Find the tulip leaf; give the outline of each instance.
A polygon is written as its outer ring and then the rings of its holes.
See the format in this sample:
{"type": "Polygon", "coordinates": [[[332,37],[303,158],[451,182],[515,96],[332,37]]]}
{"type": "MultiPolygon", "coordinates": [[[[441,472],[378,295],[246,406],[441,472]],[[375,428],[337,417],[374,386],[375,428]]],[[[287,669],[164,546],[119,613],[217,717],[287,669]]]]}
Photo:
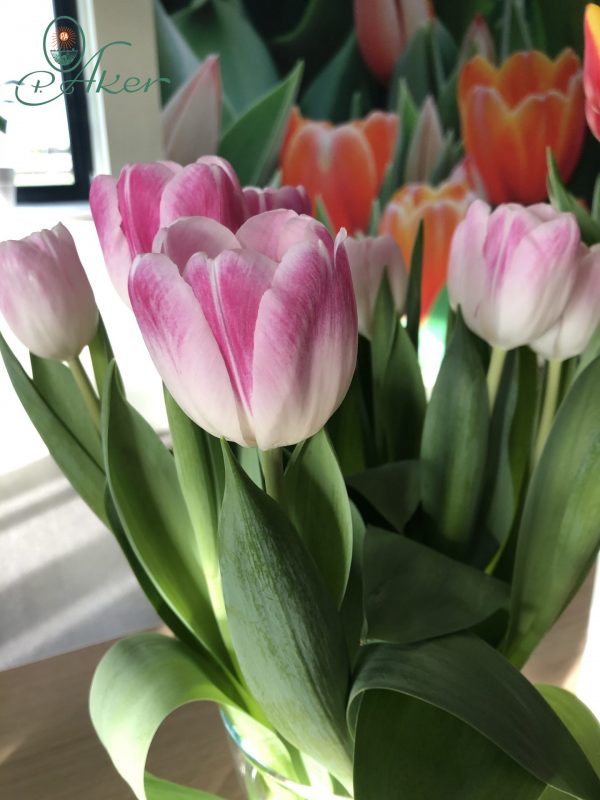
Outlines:
{"type": "Polygon", "coordinates": [[[474,527],[483,485],[489,423],[488,396],[486,379],[476,345],[459,314],[426,412],[421,447],[421,490],[423,511],[434,521],[437,528],[437,543],[442,552],[465,560],[470,552],[474,527]]]}
{"type": "Polygon", "coordinates": [[[600,776],[600,723],[589,709],[574,695],[570,692],[557,686],[541,684],[536,687],[546,701],[553,709],[563,722],[588,758],[597,775],[600,776]]]}
{"type": "Polygon", "coordinates": [[[212,53],[218,53],[224,92],[238,115],[243,113],[262,95],[273,87],[277,80],[277,72],[269,51],[237,4],[221,0],[210,0],[201,4],[194,4],[173,14],[172,19],[198,59],[201,59],[212,53]]]}
{"type": "Polygon", "coordinates": [[[211,605],[202,567],[201,555],[179,483],[174,459],[152,428],[123,398],[116,379],[114,365],[109,371],[102,400],[102,437],[109,488],[120,520],[133,550],[156,589],[184,626],[226,669],[232,666],[220,634],[211,605]]]}
{"type": "Polygon", "coordinates": [[[96,385],[99,394],[101,395],[110,363],[114,360],[114,356],[109,338],[102,319],[100,316],[95,336],[89,344],[89,348],[96,385]]]}
{"type": "Polygon", "coordinates": [[[434,798],[459,798],[463,800],[498,800],[499,796],[513,800],[538,800],[545,784],[533,776],[480,733],[456,717],[435,706],[412,697],[391,691],[374,690],[367,692],[361,703],[357,724],[354,774],[355,800],[396,800],[403,797],[412,800],[430,800],[434,798]]]}
{"type": "Polygon", "coordinates": [[[106,482],[104,471],[47,403],[10,349],[3,337],[0,334],[0,351],[13,387],[30,419],[37,430],[58,466],[77,492],[104,524],[108,525],[104,499],[106,482]]]}
{"type": "Polygon", "coordinates": [[[405,80],[400,78],[396,83],[391,84],[396,88],[390,103],[390,110],[397,112],[399,120],[398,131],[393,156],[385,171],[379,194],[379,200],[383,208],[387,204],[397,189],[405,183],[404,178],[406,166],[406,159],[418,119],[418,110],[413,100],[405,80]]]}
{"type": "Polygon", "coordinates": [[[421,221],[412,249],[407,293],[406,310],[407,321],[406,328],[409,336],[417,353],[419,348],[419,330],[422,309],[421,294],[423,275],[424,235],[424,225],[421,221]]]}
{"type": "Polygon", "coordinates": [[[350,476],[347,480],[349,486],[357,491],[372,507],[383,518],[401,534],[404,530],[406,525],[417,509],[420,501],[420,485],[419,462],[415,460],[386,463],[350,476]]]}
{"type": "Polygon", "coordinates": [[[160,75],[169,79],[168,83],[161,81],[160,86],[162,105],[166,105],[171,96],[189,79],[199,66],[200,60],[194,53],[188,43],[164,8],[161,0],[154,0],[154,15],[156,31],[157,51],[160,75]]]}
{"type": "Polygon", "coordinates": [[[277,731],[299,749],[316,759],[347,786],[351,779],[351,744],[344,717],[349,677],[349,665],[341,622],[315,566],[298,534],[280,507],[255,485],[232,456],[230,448],[224,443],[226,473],[225,492],[219,532],[220,561],[226,608],[236,654],[248,687],[277,731]]]}
{"type": "Polygon", "coordinates": [[[370,527],[367,531],[364,555],[364,585],[366,626],[362,639],[367,642],[382,641],[405,644],[474,627],[499,611],[508,608],[509,594],[507,585],[469,566],[456,561],[404,536],[370,527]]]}
{"type": "Polygon", "coordinates": [[[493,10],[494,4],[494,0],[450,0],[434,0],[433,5],[436,15],[448,29],[456,41],[461,41],[469,25],[477,14],[486,15],[493,10]]]}
{"type": "Polygon", "coordinates": [[[359,373],[355,371],[348,392],[337,410],[328,422],[326,428],[343,474],[347,476],[364,470],[366,463],[366,449],[365,438],[369,435],[368,431],[369,423],[365,418],[366,414],[361,389],[359,373]]]}
{"type": "Polygon", "coordinates": [[[243,702],[234,686],[225,679],[222,673],[215,674],[213,665],[175,639],[154,633],[143,633],[122,640],[113,645],[103,657],[95,672],[90,693],[90,716],[98,737],[108,752],[115,768],[131,788],[138,800],[176,800],[180,797],[201,800],[212,796],[159,781],[144,771],[147,757],[153,738],[164,719],[177,708],[188,703],[201,700],[210,701],[235,708],[243,702]]]}
{"type": "Polygon", "coordinates": [[[600,357],[587,367],[574,383],[562,403],[528,488],[518,536],[511,604],[511,622],[504,650],[515,664],[522,665],[544,634],[560,615],[587,575],[600,546],[600,496],[598,489],[600,474],[600,357]]]}
{"type": "Polygon", "coordinates": [[[99,468],[104,471],[102,452],[99,434],[91,418],[80,392],[70,371],[64,364],[53,360],[41,358],[31,354],[32,377],[34,385],[41,396],[55,414],[99,468]]]}
{"type": "Polygon", "coordinates": [[[213,794],[183,786],[159,779],[146,771],[144,781],[146,796],[147,800],[222,800],[221,798],[213,794]]]}
{"type": "Polygon", "coordinates": [[[559,211],[574,213],[580,228],[582,239],[590,246],[600,241],[600,223],[595,220],[578,200],[566,190],[562,181],[555,158],[550,149],[548,149],[547,159],[548,163],[548,191],[551,202],[559,211]]]}
{"type": "MultiPolygon", "coordinates": [[[[410,645],[372,645],[365,648],[359,661],[348,707],[349,720],[353,729],[366,695],[375,690],[384,690],[413,698],[436,708],[461,721],[488,740],[539,781],[583,800],[598,800],[600,796],[600,780],[578,744],[560,719],[526,678],[493,648],[472,634],[459,633],[410,645]]],[[[357,763],[359,759],[359,737],[363,735],[357,730],[357,763]]],[[[377,741],[381,744],[386,740],[377,733],[377,741]]],[[[452,793],[446,796],[463,797],[462,793],[452,793]]],[[[380,797],[395,797],[399,795],[384,795],[380,797]]]]}
{"type": "Polygon", "coordinates": [[[311,555],[332,598],[337,607],[341,605],[349,575],[353,542],[351,510],[346,488],[340,468],[326,433],[322,430],[306,441],[296,446],[286,470],[284,478],[285,507],[291,520],[311,555]]]}
{"type": "Polygon", "coordinates": [[[262,185],[268,182],[276,168],[278,156],[286,130],[290,113],[300,84],[303,64],[299,63],[286,78],[262,97],[239,118],[227,131],[223,137],[219,149],[221,155],[232,163],[242,184],[262,185]]]}

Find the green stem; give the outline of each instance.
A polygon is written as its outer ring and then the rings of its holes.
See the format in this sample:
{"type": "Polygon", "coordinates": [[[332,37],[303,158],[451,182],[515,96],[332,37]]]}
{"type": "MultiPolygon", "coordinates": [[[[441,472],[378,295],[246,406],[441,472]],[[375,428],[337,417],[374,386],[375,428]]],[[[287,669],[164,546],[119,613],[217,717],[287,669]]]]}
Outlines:
{"type": "Polygon", "coordinates": [[[283,465],[281,449],[275,448],[270,450],[260,451],[260,460],[265,482],[265,487],[267,492],[272,498],[278,502],[282,499],[283,493],[283,465]]]}
{"type": "Polygon", "coordinates": [[[558,403],[560,387],[562,362],[558,361],[549,361],[548,366],[547,378],[544,396],[541,416],[534,451],[534,465],[539,461],[549,434],[556,411],[558,403]]]}
{"type": "Polygon", "coordinates": [[[501,378],[506,355],[506,351],[495,347],[492,350],[490,362],[487,375],[487,382],[490,411],[493,410],[500,383],[501,378]]]}
{"type": "Polygon", "coordinates": [[[98,398],[92,385],[80,361],[78,355],[67,361],[68,366],[77,385],[92,420],[97,430],[100,431],[100,407],[98,398]]]}
{"type": "Polygon", "coordinates": [[[523,0],[514,0],[514,8],[515,16],[519,30],[520,35],[525,49],[530,50],[534,49],[525,13],[523,0]]]}

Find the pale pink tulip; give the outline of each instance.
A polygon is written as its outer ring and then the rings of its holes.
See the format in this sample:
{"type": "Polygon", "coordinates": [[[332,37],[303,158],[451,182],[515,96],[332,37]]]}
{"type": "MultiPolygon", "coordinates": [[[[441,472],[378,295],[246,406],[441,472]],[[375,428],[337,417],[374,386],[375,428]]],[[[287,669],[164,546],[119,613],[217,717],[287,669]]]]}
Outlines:
{"type": "Polygon", "coordinates": [[[221,86],[218,55],[210,55],[200,65],[197,70],[189,79],[170,99],[162,112],[162,123],[163,139],[167,158],[184,165],[192,163],[200,157],[217,151],[219,139],[221,108],[221,86]]]}
{"type": "Polygon", "coordinates": [[[406,183],[423,182],[428,181],[434,168],[444,149],[444,136],[441,122],[435,102],[429,95],[425,100],[418,116],[416,125],[406,159],[406,167],[404,179],[406,183]]]}
{"type": "Polygon", "coordinates": [[[575,282],[580,239],[579,228],[572,214],[556,212],[550,205],[542,204],[525,207],[515,204],[502,205],[492,212],[489,206],[481,200],[475,200],[454,233],[449,261],[448,290],[453,309],[460,306],[466,325],[493,345],[503,349],[510,349],[533,342],[549,330],[563,314],[575,282]]]}
{"type": "Polygon", "coordinates": [[[97,328],[98,314],[92,290],[69,231],[60,223],[51,230],[43,230],[18,241],[11,240],[0,243],[0,310],[16,337],[35,355],[60,360],[72,359],[91,341],[97,328]]]}
{"type": "Polygon", "coordinates": [[[490,30],[484,16],[478,13],[474,17],[463,38],[459,54],[459,63],[465,62],[475,55],[480,55],[488,61],[494,63],[496,59],[496,51],[494,41],[490,30]]]}
{"type": "Polygon", "coordinates": [[[243,192],[249,215],[251,216],[268,211],[282,208],[292,210],[299,214],[305,214],[310,215],[312,207],[310,198],[303,186],[283,186],[278,188],[270,187],[263,189],[256,187],[244,187],[243,192]]]}
{"type": "Polygon", "coordinates": [[[384,276],[387,276],[396,310],[400,312],[404,309],[408,281],[406,267],[400,248],[392,237],[386,234],[378,237],[348,238],[345,243],[357,305],[358,317],[358,331],[369,339],[372,332],[373,316],[378,295],[384,276]]]}
{"type": "Polygon", "coordinates": [[[215,219],[235,232],[248,216],[245,201],[236,173],[227,161],[215,156],[204,156],[185,168],[172,162],[141,163],[124,166],[117,181],[110,176],[100,175],[93,180],[90,192],[90,206],[109,273],[115,287],[124,301],[128,302],[127,284],[130,267],[135,256],[152,251],[152,244],[158,231],[180,217],[201,215],[215,219]]]}
{"type": "Polygon", "coordinates": [[[564,360],[580,354],[584,351],[596,329],[600,324],[600,245],[594,245],[590,250],[582,245],[580,260],[577,267],[575,283],[567,304],[559,320],[541,337],[533,342],[531,346],[537,353],[550,360],[564,360]]]}
{"type": "Polygon", "coordinates": [[[161,251],[137,257],[128,279],[131,304],[151,356],[167,388],[184,411],[208,432],[247,445],[264,449],[293,444],[317,432],[336,409],[347,391],[355,366],[357,343],[357,315],[349,268],[341,232],[334,243],[324,226],[314,220],[289,210],[273,210],[250,218],[234,235],[228,228],[208,218],[179,220],[158,236],[156,246],[161,251]]]}

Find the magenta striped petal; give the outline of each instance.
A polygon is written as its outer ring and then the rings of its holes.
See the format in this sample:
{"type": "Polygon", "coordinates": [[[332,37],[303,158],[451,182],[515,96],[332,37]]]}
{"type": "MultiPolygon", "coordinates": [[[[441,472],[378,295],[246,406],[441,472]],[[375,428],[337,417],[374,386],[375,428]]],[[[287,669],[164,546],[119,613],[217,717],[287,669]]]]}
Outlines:
{"type": "Polygon", "coordinates": [[[228,163],[216,157],[207,156],[182,169],[166,187],[160,202],[160,216],[161,226],[166,226],[181,217],[200,216],[210,217],[234,231],[242,224],[247,214],[243,195],[237,177],[228,163]]]}
{"type": "Polygon", "coordinates": [[[224,251],[214,261],[200,253],[192,257],[183,274],[184,279],[190,284],[219,347],[237,397],[251,417],[253,385],[252,366],[255,328],[259,307],[265,291],[270,287],[277,264],[261,254],[245,250],[224,251]]]}
{"type": "Polygon", "coordinates": [[[160,201],[162,192],[175,173],[171,165],[161,162],[152,162],[125,166],[122,170],[117,183],[118,202],[122,220],[122,228],[129,244],[131,257],[142,253],[151,252],[154,238],[160,226],[160,201]]]}
{"type": "Polygon", "coordinates": [[[235,396],[221,352],[191,288],[181,277],[176,265],[162,254],[147,254],[136,258],[128,280],[131,304],[147,347],[158,371],[169,391],[184,411],[208,432],[244,444],[248,444],[243,435],[235,396]]]}
{"type": "Polygon", "coordinates": [[[284,257],[275,274],[272,286],[264,295],[258,314],[254,344],[252,409],[257,447],[268,449],[297,442],[312,435],[320,429],[343,399],[352,377],[356,358],[357,338],[356,308],[347,257],[339,238],[336,243],[334,264],[327,247],[321,242],[310,242],[294,245],[284,257]]]}
{"type": "Polygon", "coordinates": [[[269,187],[263,189],[256,187],[245,187],[243,191],[249,215],[253,216],[268,211],[278,209],[290,209],[300,214],[311,215],[312,205],[304,186],[284,186],[279,188],[269,187]]]}
{"type": "Polygon", "coordinates": [[[131,256],[129,246],[121,226],[121,215],[119,211],[116,180],[112,176],[100,175],[93,179],[90,190],[89,202],[91,211],[110,278],[122,300],[129,305],[129,300],[127,284],[129,271],[131,264],[131,256]]]}
{"type": "Polygon", "coordinates": [[[223,225],[208,217],[187,217],[176,221],[167,228],[161,229],[155,239],[153,248],[154,252],[161,252],[168,256],[178,267],[181,274],[191,256],[197,253],[203,253],[210,258],[215,258],[224,250],[238,249],[240,244],[233,233],[223,225]]]}
{"type": "Polygon", "coordinates": [[[331,237],[324,226],[312,218],[287,209],[278,209],[265,212],[249,218],[241,227],[236,234],[243,247],[261,252],[276,261],[281,261],[288,249],[294,244],[300,242],[322,242],[328,247],[332,254],[332,242],[331,237]]]}

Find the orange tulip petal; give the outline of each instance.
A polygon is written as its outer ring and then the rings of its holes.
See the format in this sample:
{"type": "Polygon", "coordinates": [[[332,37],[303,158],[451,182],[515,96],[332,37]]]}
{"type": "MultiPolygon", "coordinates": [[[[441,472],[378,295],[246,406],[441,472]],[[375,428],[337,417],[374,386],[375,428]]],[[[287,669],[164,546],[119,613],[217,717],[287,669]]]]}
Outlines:
{"type": "Polygon", "coordinates": [[[462,69],[460,74],[458,90],[459,104],[465,103],[471,90],[477,86],[494,86],[497,78],[497,71],[493,64],[492,64],[480,55],[476,55],[466,63],[462,69]]]}
{"type": "Polygon", "coordinates": [[[393,156],[399,125],[399,119],[397,114],[374,111],[363,120],[356,120],[353,124],[359,128],[365,136],[372,150],[375,162],[378,187],[382,182],[386,168],[393,156]]]}

